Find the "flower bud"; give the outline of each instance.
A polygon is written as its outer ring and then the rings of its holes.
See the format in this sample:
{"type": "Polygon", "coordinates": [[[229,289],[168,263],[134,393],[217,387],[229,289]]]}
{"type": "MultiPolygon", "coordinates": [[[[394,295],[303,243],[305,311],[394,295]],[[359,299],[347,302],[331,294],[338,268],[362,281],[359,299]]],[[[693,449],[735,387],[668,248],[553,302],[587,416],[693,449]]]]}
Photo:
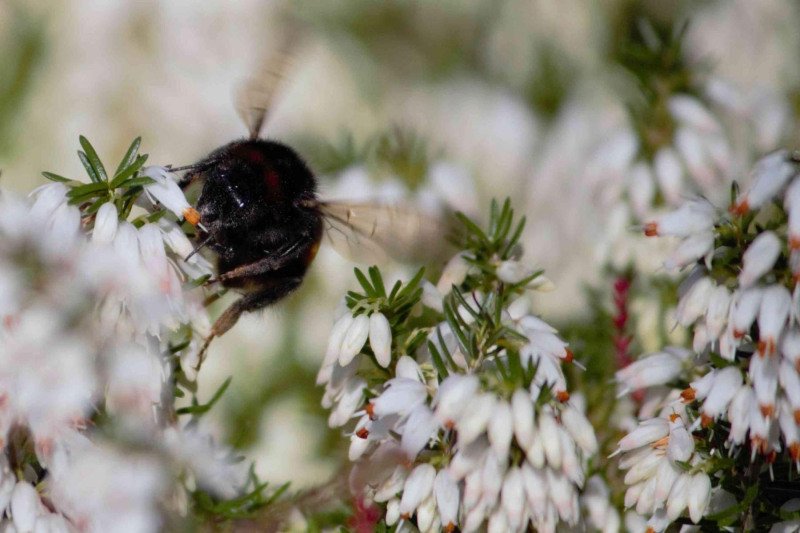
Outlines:
{"type": "Polygon", "coordinates": [[[403,492],[400,504],[400,516],[411,516],[425,499],[431,494],[436,474],[435,468],[431,465],[426,463],[422,463],[415,467],[409,475],[403,487],[403,492]]]}
{"type": "Polygon", "coordinates": [[[776,195],[795,173],[794,167],[788,160],[788,151],[780,150],[761,159],[757,162],[751,174],[752,182],[748,190],[739,196],[731,210],[735,213],[743,214],[752,209],[757,209],[776,195]]]}
{"type": "Polygon", "coordinates": [[[678,323],[687,327],[693,324],[697,319],[706,314],[708,307],[711,295],[715,287],[714,282],[708,277],[705,276],[698,279],[691,285],[686,293],[680,299],[676,311],[676,316],[678,323]]]}
{"type": "Polygon", "coordinates": [[[369,333],[369,327],[370,323],[369,319],[364,313],[355,317],[344,336],[340,350],[339,357],[339,364],[342,366],[347,366],[361,350],[367,340],[369,333]]]}
{"type": "Polygon", "coordinates": [[[758,317],[759,333],[758,351],[761,356],[770,356],[775,354],[778,339],[789,317],[792,299],[790,293],[782,285],[772,285],[764,289],[758,317]]]}
{"type": "Polygon", "coordinates": [[[711,493],[711,481],[707,474],[703,473],[697,473],[692,476],[688,488],[688,505],[691,520],[695,523],[699,522],[705,513],[710,501],[711,493]]]}
{"type": "Polygon", "coordinates": [[[682,164],[675,151],[670,147],[663,147],[656,152],[653,162],[655,174],[661,191],[669,204],[677,204],[681,199],[683,191],[684,170],[682,164]]]}
{"type": "Polygon", "coordinates": [[[755,238],[744,253],[742,257],[743,267],[739,275],[739,281],[742,288],[747,288],[754,284],[759,278],[770,270],[774,265],[780,253],[781,245],[780,241],[776,234],[770,231],[765,231],[755,238]]]}
{"type": "Polygon", "coordinates": [[[499,400],[494,405],[491,416],[488,422],[488,436],[492,449],[498,458],[504,458],[508,456],[510,446],[514,428],[512,410],[508,403],[503,400],[499,400]]]}
{"type": "Polygon", "coordinates": [[[36,490],[30,483],[23,481],[19,481],[15,486],[11,495],[10,510],[14,525],[19,532],[28,532],[33,530],[39,511],[40,501],[39,496],[36,490]]]}
{"type": "Polygon", "coordinates": [[[118,222],[118,214],[115,205],[111,202],[107,202],[102,205],[98,211],[96,217],[94,227],[92,234],[92,241],[101,244],[108,244],[112,242],[117,230],[118,222]]]}
{"type": "Polygon", "coordinates": [[[438,472],[435,479],[433,490],[442,526],[446,530],[452,530],[458,523],[458,518],[459,500],[460,498],[458,485],[446,468],[438,472]]]}
{"type": "Polygon", "coordinates": [[[391,329],[388,321],[382,313],[376,312],[371,315],[369,319],[369,342],[378,363],[381,367],[386,368],[391,361],[391,346],[392,338],[391,329]]]}

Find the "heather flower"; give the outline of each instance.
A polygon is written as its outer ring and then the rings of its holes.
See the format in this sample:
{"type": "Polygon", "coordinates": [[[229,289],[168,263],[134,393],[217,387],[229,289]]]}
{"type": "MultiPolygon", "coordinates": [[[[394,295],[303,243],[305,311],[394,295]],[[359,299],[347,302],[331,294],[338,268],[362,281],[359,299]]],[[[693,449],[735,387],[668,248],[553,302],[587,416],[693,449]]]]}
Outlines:
{"type": "MultiPolygon", "coordinates": [[[[159,529],[167,516],[186,512],[163,502],[169,493],[186,502],[190,491],[207,491],[224,499],[240,495],[246,481],[222,448],[208,445],[209,435],[187,430],[179,418],[174,387],[190,387],[181,392],[192,394],[195,389],[181,369],[180,361],[197,353],[197,337],[209,328],[194,280],[211,272],[206,260],[183,261],[191,245],[175,220],[153,212],[129,221],[130,209],[141,193],[138,170],[145,157],[136,155],[137,140],[119,170],[121,176],[90,184],[73,182],[48,184],[35,191],[27,201],[4,191],[0,194],[0,306],[3,318],[0,328],[0,515],[10,516],[17,531],[104,531],[115,529],[143,531],[159,529]],[[157,225],[145,219],[154,215],[161,218],[157,225]],[[9,470],[9,458],[14,458],[15,472],[9,470]],[[86,429],[102,423],[102,431],[86,429]]],[[[174,191],[163,202],[188,203],[174,191]]],[[[97,162],[91,162],[94,177],[104,175],[97,162]]],[[[92,151],[84,138],[84,150],[92,151]]]]}
{"type": "MultiPolygon", "coordinates": [[[[348,295],[349,312],[338,319],[331,332],[329,348],[317,380],[326,386],[322,404],[331,409],[330,426],[345,428],[350,437],[350,459],[356,461],[351,477],[351,487],[369,500],[385,505],[387,525],[413,524],[419,529],[523,531],[531,525],[543,531],[554,531],[559,522],[575,526],[581,522],[580,491],[585,481],[587,460],[599,449],[594,431],[582,410],[571,401],[562,365],[571,364],[575,357],[551,325],[530,313],[526,294],[537,285],[529,282],[532,271],[516,259],[504,257],[496,250],[511,250],[508,241],[475,240],[450,262],[436,291],[423,298],[421,275],[387,293],[375,266],[359,278],[364,293],[348,295]],[[463,344],[467,329],[481,336],[498,327],[517,332],[506,341],[496,340],[482,348],[463,344]],[[361,316],[362,323],[368,314],[369,346],[361,333],[349,349],[357,354],[340,359],[341,349],[361,316]],[[399,358],[379,356],[386,341],[373,337],[372,320],[389,327],[381,336],[391,342],[399,358]],[[497,265],[497,269],[464,269],[478,260],[497,265]],[[439,319],[420,323],[413,308],[426,305],[423,315],[439,319]],[[520,369],[515,382],[499,369],[520,369]],[[503,324],[487,325],[488,316],[503,316],[503,324]],[[486,306],[499,306],[490,315],[486,306]]],[[[492,216],[511,217],[508,204],[492,216]]]]}
{"type": "MultiPolygon", "coordinates": [[[[617,373],[618,381],[626,391],[636,387],[673,386],[654,406],[658,417],[642,419],[638,427],[619,441],[620,465],[626,471],[626,504],[662,529],[685,513],[697,524],[709,511],[715,494],[722,494],[722,480],[727,491],[734,487],[741,491],[732,498],[741,498],[748,486],[729,479],[731,467],[716,460],[723,453],[744,469],[769,470],[770,478],[797,465],[800,391],[798,317],[797,261],[792,242],[792,220],[798,192],[798,164],[783,151],[768,155],[754,166],[750,188],[738,196],[728,212],[712,209],[713,220],[694,226],[682,221],[696,200],[661,218],[667,221],[666,231],[659,222],[647,226],[649,235],[671,234],[683,238],[679,247],[694,247],[693,238],[708,241],[707,232],[713,232],[713,249],[699,249],[696,262],[682,284],[676,314],[678,322],[693,329],[693,350],[678,361],[667,357],[647,356],[617,373]],[[674,388],[680,382],[691,384],[682,390],[674,388]],[[788,468],[772,468],[778,462],[784,462],[788,468]]],[[[691,266],[675,259],[670,266],[691,266]]]]}

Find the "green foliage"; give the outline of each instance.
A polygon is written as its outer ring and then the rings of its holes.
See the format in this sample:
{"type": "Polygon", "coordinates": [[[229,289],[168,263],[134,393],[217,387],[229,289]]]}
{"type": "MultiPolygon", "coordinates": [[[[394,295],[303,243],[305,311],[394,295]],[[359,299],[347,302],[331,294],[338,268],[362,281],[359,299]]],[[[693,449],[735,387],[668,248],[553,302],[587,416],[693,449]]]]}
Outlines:
{"type": "MultiPolygon", "coordinates": [[[[69,189],[67,195],[70,204],[79,206],[84,217],[94,215],[104,203],[114,202],[121,219],[127,219],[136,200],[143,191],[143,186],[154,182],[151,178],[138,175],[139,171],[147,160],[147,155],[138,153],[142,140],[138,136],[132,143],[118,165],[113,175],[109,176],[95,149],[84,136],[79,136],[80,144],[83,150],[77,152],[91,183],[86,183],[50,172],[42,172],[43,176],[51,181],[64,183],[69,189]]],[[[138,221],[134,221],[136,225],[154,221],[163,216],[164,212],[155,212],[138,221]]]]}

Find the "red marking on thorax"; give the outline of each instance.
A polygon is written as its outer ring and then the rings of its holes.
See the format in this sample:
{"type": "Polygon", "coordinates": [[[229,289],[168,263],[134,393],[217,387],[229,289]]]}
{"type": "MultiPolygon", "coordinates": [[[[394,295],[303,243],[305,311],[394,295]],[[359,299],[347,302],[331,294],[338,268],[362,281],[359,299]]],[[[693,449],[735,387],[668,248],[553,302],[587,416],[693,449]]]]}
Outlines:
{"type": "Polygon", "coordinates": [[[271,169],[270,169],[265,172],[264,178],[268,189],[270,194],[278,194],[280,191],[280,178],[277,172],[271,169]]]}

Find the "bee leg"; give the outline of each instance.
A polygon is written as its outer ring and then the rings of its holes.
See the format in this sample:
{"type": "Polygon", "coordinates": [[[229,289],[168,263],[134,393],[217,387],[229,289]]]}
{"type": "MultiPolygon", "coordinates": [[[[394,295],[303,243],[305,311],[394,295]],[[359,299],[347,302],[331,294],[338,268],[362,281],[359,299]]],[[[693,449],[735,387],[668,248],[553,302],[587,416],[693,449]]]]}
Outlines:
{"type": "Polygon", "coordinates": [[[199,354],[199,359],[195,369],[198,371],[204,360],[207,350],[212,340],[224,334],[235,325],[242,313],[264,308],[279,300],[297,288],[302,283],[302,277],[291,277],[289,278],[279,278],[272,284],[242,297],[227,308],[214,324],[209,335],[205,340],[199,354]]]}
{"type": "Polygon", "coordinates": [[[246,278],[272,272],[282,268],[309,253],[309,247],[304,245],[313,241],[311,238],[302,238],[291,245],[281,252],[268,256],[256,261],[239,266],[222,273],[218,277],[207,280],[207,283],[222,282],[242,278],[246,278]]]}

